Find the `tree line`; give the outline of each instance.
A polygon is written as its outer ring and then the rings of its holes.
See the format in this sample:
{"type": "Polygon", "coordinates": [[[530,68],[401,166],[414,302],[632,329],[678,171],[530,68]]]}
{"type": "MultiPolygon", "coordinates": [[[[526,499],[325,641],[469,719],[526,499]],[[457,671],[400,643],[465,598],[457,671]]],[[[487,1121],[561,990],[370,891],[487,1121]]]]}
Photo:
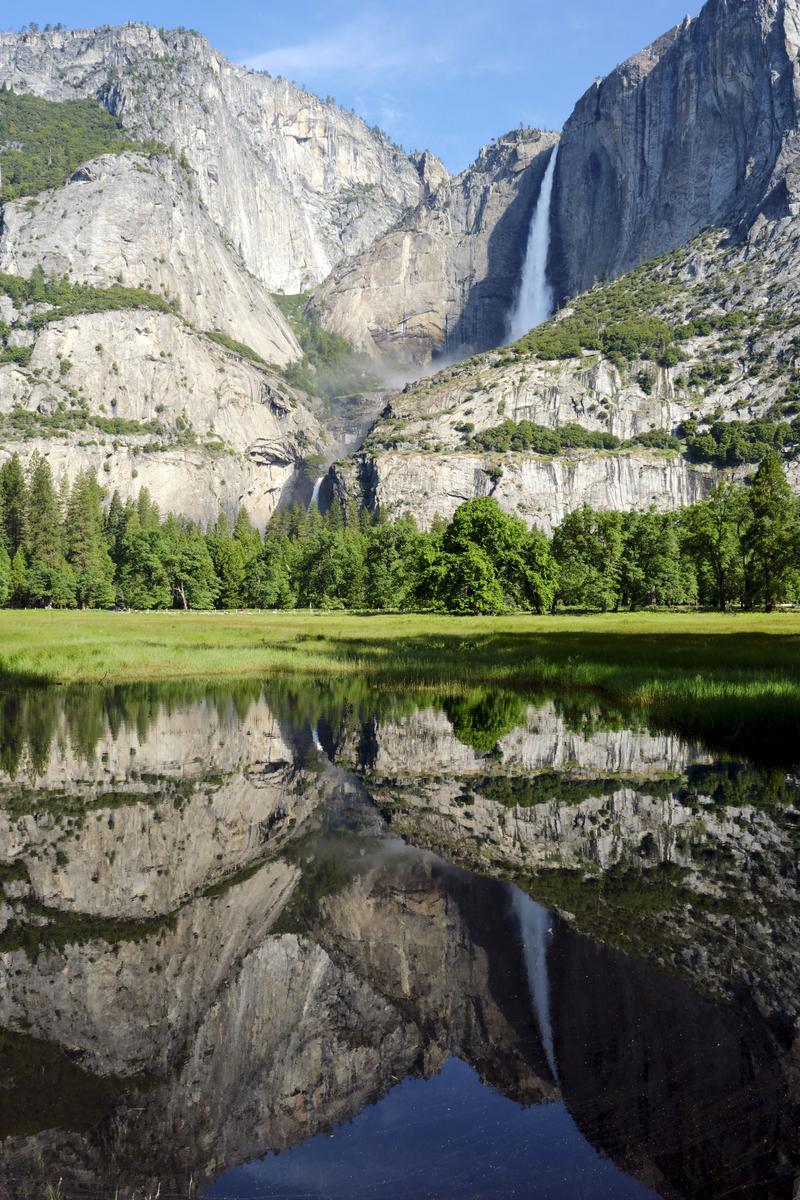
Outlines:
{"type": "Polygon", "coordinates": [[[327,512],[296,507],[276,513],[262,537],[242,507],[232,525],[223,513],[205,529],[185,517],[161,513],[145,489],[124,503],[116,491],[110,500],[91,470],[56,488],[48,461],[35,452],[25,467],[16,454],[0,467],[0,605],[16,607],[171,609],[288,609],[304,607],[496,614],[515,610],[545,613],[564,607],[609,611],[650,607],[765,608],[800,600],[800,504],[791,491],[777,453],[765,453],[752,484],[720,483],[705,500],[681,511],[598,512],[586,505],[567,516],[549,537],[502,511],[490,497],[464,502],[449,522],[440,521],[429,531],[421,531],[409,515],[393,521],[335,501],[327,512]]]}

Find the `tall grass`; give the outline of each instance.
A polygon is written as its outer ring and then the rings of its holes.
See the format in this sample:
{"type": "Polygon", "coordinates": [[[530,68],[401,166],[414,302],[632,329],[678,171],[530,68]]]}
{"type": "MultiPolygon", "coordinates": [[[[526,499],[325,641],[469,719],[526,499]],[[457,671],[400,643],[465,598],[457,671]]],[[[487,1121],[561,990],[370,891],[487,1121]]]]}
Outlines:
{"type": "Polygon", "coordinates": [[[696,732],[739,749],[765,738],[783,761],[787,740],[800,741],[800,619],[796,614],[729,616],[710,614],[648,614],[592,616],[483,618],[305,613],[180,614],[174,613],[134,614],[0,611],[0,684],[89,682],[111,684],[132,681],[290,676],[361,676],[374,685],[391,685],[395,691],[435,688],[457,694],[477,687],[519,689],[541,688],[597,692],[632,711],[647,711],[649,722],[689,734],[696,732]]]}

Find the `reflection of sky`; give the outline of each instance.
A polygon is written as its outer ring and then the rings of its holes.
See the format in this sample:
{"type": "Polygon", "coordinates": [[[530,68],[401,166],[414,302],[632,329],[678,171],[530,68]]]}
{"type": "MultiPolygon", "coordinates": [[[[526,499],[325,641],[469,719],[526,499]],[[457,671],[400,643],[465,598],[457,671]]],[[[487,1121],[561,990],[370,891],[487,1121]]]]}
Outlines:
{"type": "Polygon", "coordinates": [[[651,1200],[656,1194],[626,1176],[607,1159],[598,1154],[577,1129],[562,1103],[554,1103],[526,1109],[482,1084],[474,1070],[452,1057],[438,1076],[429,1080],[407,1079],[350,1123],[283,1153],[226,1172],[204,1192],[204,1200],[278,1200],[562,1200],[651,1200]]]}

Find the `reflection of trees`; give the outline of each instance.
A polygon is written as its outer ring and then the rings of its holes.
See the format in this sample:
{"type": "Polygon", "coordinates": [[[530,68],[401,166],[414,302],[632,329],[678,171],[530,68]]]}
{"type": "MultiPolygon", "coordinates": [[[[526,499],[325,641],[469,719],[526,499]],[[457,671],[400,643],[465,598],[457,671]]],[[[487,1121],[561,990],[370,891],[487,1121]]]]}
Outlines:
{"type": "Polygon", "coordinates": [[[491,753],[501,739],[518,727],[525,724],[525,703],[521,697],[510,692],[484,691],[475,691],[462,696],[445,699],[443,703],[444,710],[453,727],[453,731],[458,740],[482,753],[491,753]]]}

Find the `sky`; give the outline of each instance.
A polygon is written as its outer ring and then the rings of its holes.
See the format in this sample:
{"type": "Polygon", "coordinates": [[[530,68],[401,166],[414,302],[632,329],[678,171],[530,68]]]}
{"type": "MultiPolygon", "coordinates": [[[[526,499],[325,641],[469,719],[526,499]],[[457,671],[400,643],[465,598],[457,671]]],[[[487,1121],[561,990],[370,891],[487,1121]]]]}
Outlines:
{"type": "Polygon", "coordinates": [[[0,28],[14,29],[34,20],[40,25],[59,22],[74,28],[136,20],[170,28],[181,25],[199,30],[230,59],[286,76],[323,97],[328,96],[377,125],[408,150],[429,148],[441,157],[451,172],[467,167],[485,142],[520,125],[560,129],[578,98],[595,80],[700,7],[701,0],[370,0],[226,0],[38,0],[4,0],[0,28]]]}

